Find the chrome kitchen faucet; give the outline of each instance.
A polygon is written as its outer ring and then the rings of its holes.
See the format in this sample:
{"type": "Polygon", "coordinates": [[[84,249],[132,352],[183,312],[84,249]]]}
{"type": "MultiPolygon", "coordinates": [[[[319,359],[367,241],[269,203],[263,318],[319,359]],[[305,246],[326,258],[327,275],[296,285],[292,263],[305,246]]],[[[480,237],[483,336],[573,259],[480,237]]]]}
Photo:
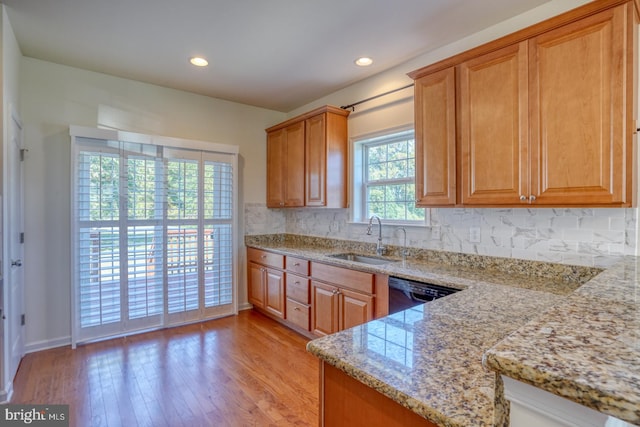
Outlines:
{"type": "Polygon", "coordinates": [[[378,222],[379,234],[377,244],[376,252],[379,256],[383,255],[386,249],[382,242],[382,225],[380,217],[376,215],[372,215],[369,220],[367,231],[367,235],[372,235],[372,223],[375,218],[378,222]]]}

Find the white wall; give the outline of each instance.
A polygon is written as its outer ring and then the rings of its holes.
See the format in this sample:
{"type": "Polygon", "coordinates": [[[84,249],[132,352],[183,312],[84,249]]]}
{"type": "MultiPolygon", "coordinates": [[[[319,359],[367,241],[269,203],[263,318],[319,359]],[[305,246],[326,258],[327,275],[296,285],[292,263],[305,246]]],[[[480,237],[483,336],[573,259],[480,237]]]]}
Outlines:
{"type": "MultiPolygon", "coordinates": [[[[73,68],[24,57],[21,63],[21,77],[22,117],[25,124],[24,140],[28,151],[25,163],[25,218],[27,234],[25,261],[26,306],[27,322],[26,337],[27,351],[68,343],[70,336],[70,189],[70,150],[69,125],[104,126],[137,132],[208,141],[240,146],[240,201],[265,201],[266,150],[264,129],[284,119],[283,113],[243,105],[73,68]]],[[[240,302],[246,301],[243,268],[239,268],[240,302]]],[[[240,209],[240,241],[244,233],[243,209],[240,209]]],[[[244,266],[244,251],[241,246],[239,266],[244,266]]]]}
{"type": "MultiPolygon", "coordinates": [[[[408,233],[411,245],[422,248],[586,265],[607,266],[624,254],[637,254],[637,209],[480,209],[442,208],[431,210],[432,225],[438,230],[441,238],[432,238],[432,227],[410,227],[408,233]],[[471,226],[481,229],[481,242],[470,242],[469,234],[471,226]]],[[[407,73],[513,32],[589,2],[588,0],[554,0],[535,9],[458,41],[425,54],[406,63],[310,103],[289,113],[293,116],[323,104],[346,105],[413,83],[407,73]]],[[[365,234],[362,225],[349,223],[348,210],[266,210],[265,205],[251,204],[246,206],[247,228],[251,234],[274,231],[367,241],[373,239],[365,234]]],[[[413,89],[406,89],[392,95],[362,104],[349,116],[349,135],[352,139],[413,123],[413,89]]],[[[399,238],[389,228],[384,239],[399,244],[399,238]]]]}

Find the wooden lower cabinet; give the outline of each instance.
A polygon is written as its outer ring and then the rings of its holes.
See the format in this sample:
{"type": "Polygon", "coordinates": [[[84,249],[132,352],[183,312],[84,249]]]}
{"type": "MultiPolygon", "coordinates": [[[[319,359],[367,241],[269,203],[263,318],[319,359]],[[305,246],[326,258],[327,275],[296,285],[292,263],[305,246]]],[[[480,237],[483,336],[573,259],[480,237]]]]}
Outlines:
{"type": "Polygon", "coordinates": [[[287,321],[300,328],[306,331],[309,331],[310,323],[310,310],[309,306],[300,303],[292,299],[287,298],[286,303],[286,317],[287,321]]]}
{"type": "Polygon", "coordinates": [[[316,281],[312,281],[312,332],[317,335],[328,335],[339,331],[339,306],[338,302],[339,298],[337,293],[338,289],[337,287],[321,283],[316,281]]]}
{"type": "Polygon", "coordinates": [[[258,310],[308,337],[324,336],[365,323],[388,314],[388,291],[386,275],[376,274],[310,261],[305,259],[248,247],[248,301],[258,310]]]}
{"type": "Polygon", "coordinates": [[[248,298],[250,303],[257,307],[261,308],[278,317],[284,318],[285,310],[284,272],[280,271],[251,262],[249,264],[249,293],[248,298]]]}
{"type": "Polygon", "coordinates": [[[374,298],[373,296],[351,291],[341,288],[339,304],[341,306],[339,310],[340,318],[339,324],[341,329],[347,329],[367,322],[374,319],[373,312],[374,298]]]}
{"type": "Polygon", "coordinates": [[[264,306],[265,296],[264,267],[253,262],[248,262],[248,281],[249,287],[248,298],[249,302],[255,306],[263,308],[264,306]]]}
{"type": "Polygon", "coordinates": [[[284,272],[267,268],[265,270],[265,310],[278,317],[284,318],[285,310],[285,300],[284,277],[284,272]]]}
{"type": "Polygon", "coordinates": [[[312,325],[314,334],[319,335],[327,335],[355,326],[368,322],[374,318],[374,296],[327,284],[316,281],[312,281],[312,325]]]}
{"type": "Polygon", "coordinates": [[[436,427],[436,425],[373,389],[356,380],[333,366],[321,361],[320,366],[320,425],[329,427],[356,427],[360,426],[373,427],[400,427],[404,426],[427,427],[436,427]]]}
{"type": "Polygon", "coordinates": [[[287,256],[286,261],[286,322],[307,334],[310,330],[310,317],[311,313],[310,304],[310,279],[308,278],[309,270],[309,261],[287,256]]]}

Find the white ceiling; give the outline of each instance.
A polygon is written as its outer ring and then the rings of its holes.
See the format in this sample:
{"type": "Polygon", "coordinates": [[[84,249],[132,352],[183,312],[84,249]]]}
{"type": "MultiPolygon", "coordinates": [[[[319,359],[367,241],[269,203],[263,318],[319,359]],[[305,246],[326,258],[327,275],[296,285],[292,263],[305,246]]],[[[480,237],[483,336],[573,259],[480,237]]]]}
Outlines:
{"type": "Polygon", "coordinates": [[[23,55],[48,61],[279,111],[286,112],[429,51],[540,5],[549,0],[242,0],[1,0],[7,7],[9,17],[23,55]],[[201,70],[189,64],[188,58],[199,54],[209,60],[210,66],[201,70]],[[352,61],[363,54],[373,57],[375,64],[367,68],[356,67],[352,61]]]}

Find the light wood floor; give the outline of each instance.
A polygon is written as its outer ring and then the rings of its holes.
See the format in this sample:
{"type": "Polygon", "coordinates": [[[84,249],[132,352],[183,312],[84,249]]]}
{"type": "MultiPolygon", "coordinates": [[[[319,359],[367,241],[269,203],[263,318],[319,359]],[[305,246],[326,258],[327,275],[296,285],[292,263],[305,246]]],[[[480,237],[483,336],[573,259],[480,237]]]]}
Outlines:
{"type": "Polygon", "coordinates": [[[246,310],[239,315],[207,322],[81,346],[75,350],[65,347],[25,355],[15,379],[13,403],[70,404],[70,426],[84,427],[110,426],[314,426],[318,425],[318,360],[305,351],[307,339],[260,314],[246,310]]]}

